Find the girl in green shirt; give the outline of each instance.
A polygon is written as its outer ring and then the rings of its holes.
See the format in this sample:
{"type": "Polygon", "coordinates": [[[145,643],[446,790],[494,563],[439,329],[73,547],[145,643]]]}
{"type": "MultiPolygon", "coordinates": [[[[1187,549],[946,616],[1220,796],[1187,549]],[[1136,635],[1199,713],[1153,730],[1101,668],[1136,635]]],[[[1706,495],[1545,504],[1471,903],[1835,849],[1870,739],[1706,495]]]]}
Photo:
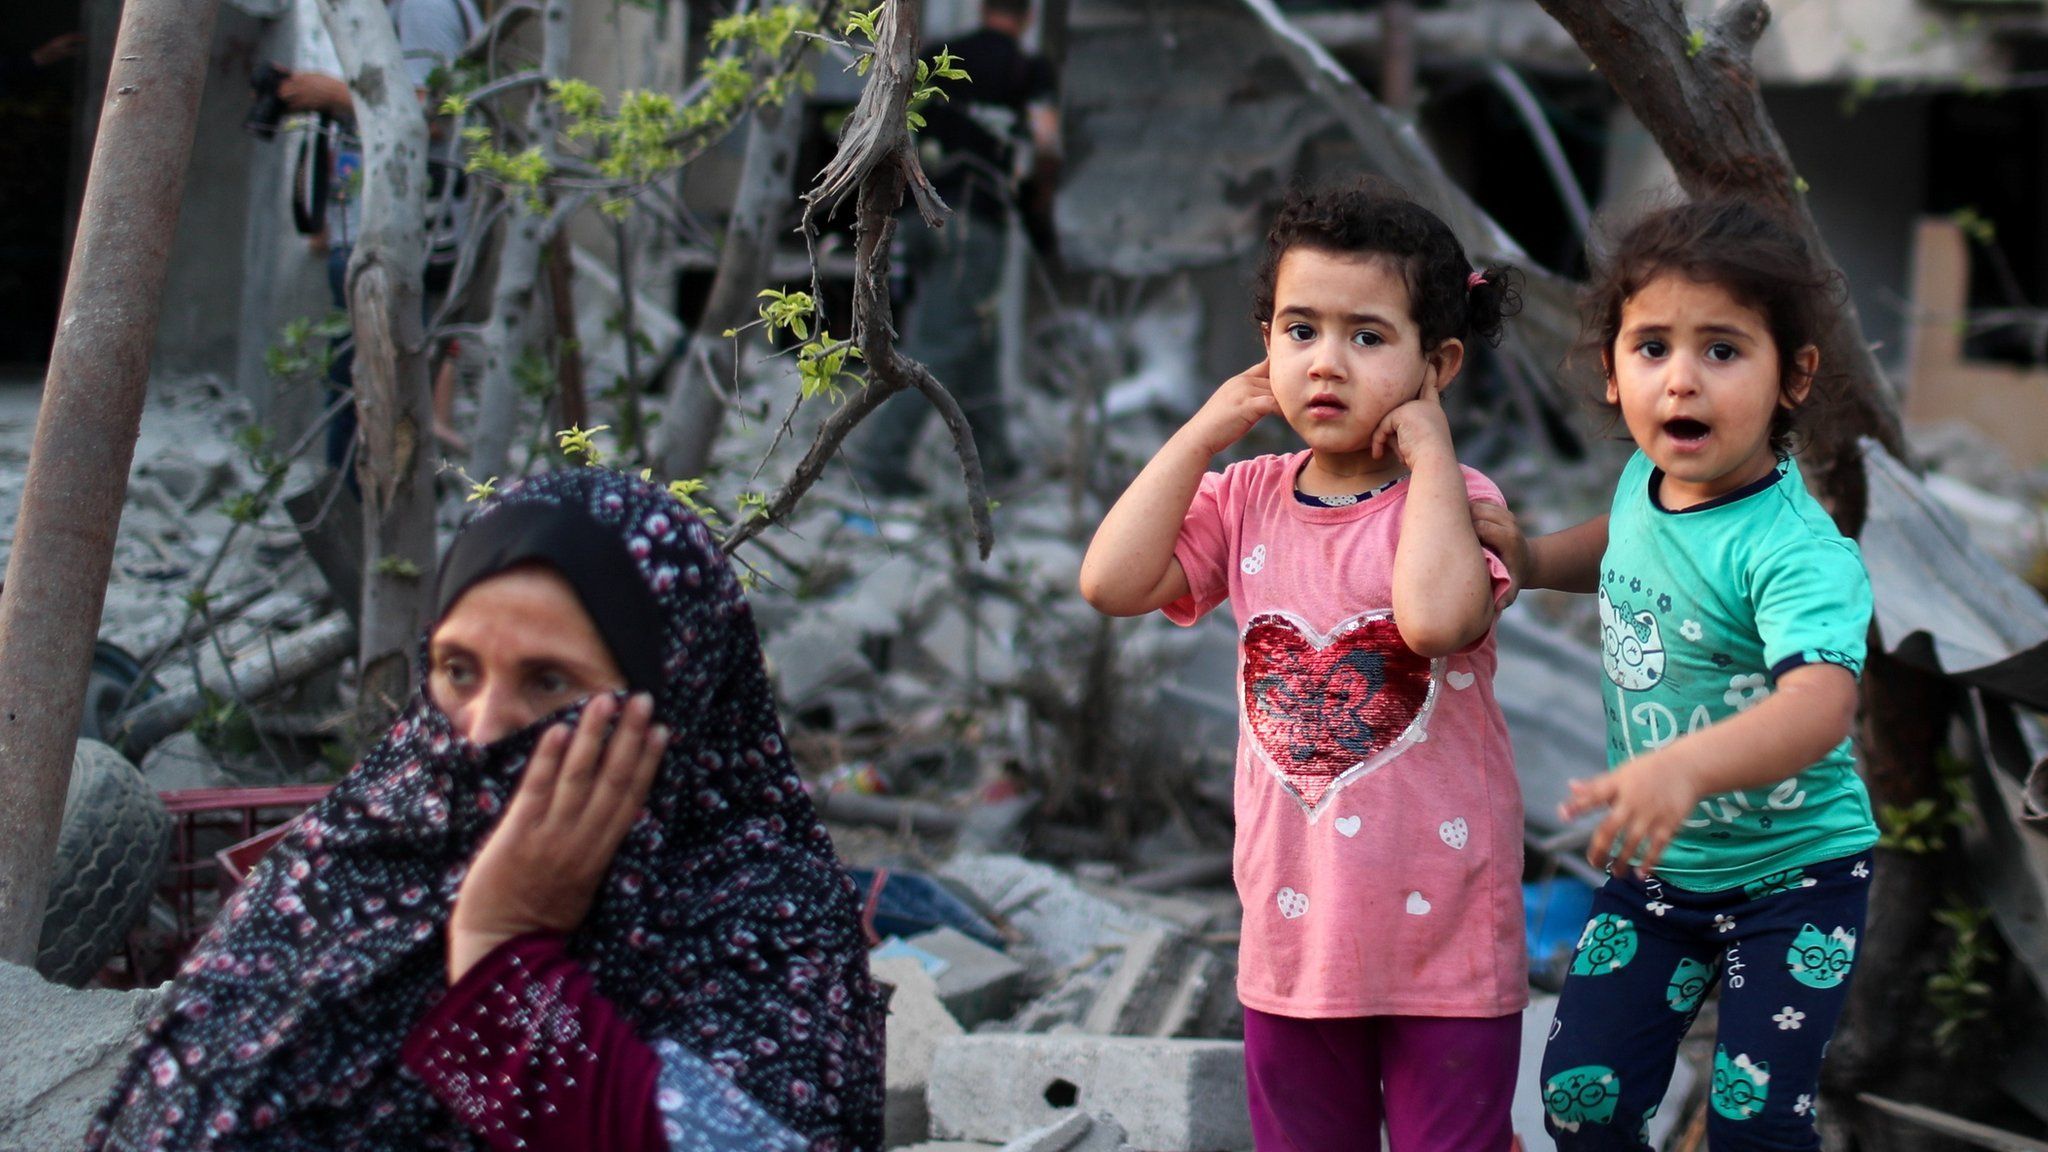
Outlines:
{"type": "Polygon", "coordinates": [[[1587,298],[1587,341],[1600,352],[1607,400],[1640,449],[1624,470],[1609,515],[1526,541],[1503,508],[1478,507],[1480,538],[1504,558],[1518,583],[1599,595],[1610,773],[1573,783],[1564,818],[1602,812],[1587,858],[1613,876],[1599,892],[1568,976],[1542,1069],[1548,1126],[1561,1150],[1647,1149],[1647,1121],[1664,1094],[1678,1047],[1710,986],[1722,988],[1708,1136],[1715,1151],[1819,1149],[1815,1121],[1820,1059],[1844,1003],[1864,914],[1876,829],[1849,739],[1872,602],[1860,555],[1806,490],[1791,454],[1799,410],[1813,389],[1836,280],[1790,229],[1749,204],[1722,200],[1668,208],[1635,221],[1596,262],[1587,298]]]}

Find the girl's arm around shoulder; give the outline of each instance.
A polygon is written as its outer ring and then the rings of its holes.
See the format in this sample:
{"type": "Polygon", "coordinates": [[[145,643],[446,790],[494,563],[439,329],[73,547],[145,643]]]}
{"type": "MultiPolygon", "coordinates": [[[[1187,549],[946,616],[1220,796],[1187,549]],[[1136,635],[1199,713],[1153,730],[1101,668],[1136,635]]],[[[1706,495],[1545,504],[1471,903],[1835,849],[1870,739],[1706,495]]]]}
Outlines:
{"type": "Polygon", "coordinates": [[[1475,499],[1471,512],[1475,529],[1482,544],[1502,560],[1510,575],[1510,591],[1502,606],[1512,602],[1522,589],[1532,587],[1587,594],[1597,591],[1599,569],[1608,541],[1608,516],[1604,514],[1560,531],[1531,539],[1525,536],[1514,514],[1501,504],[1475,499]]]}
{"type": "Polygon", "coordinates": [[[1225,382],[1194,416],[1166,442],[1105,516],[1083,559],[1079,581],[1082,597],[1098,610],[1112,616],[1135,616],[1156,610],[1189,595],[1189,577],[1174,554],[1183,521],[1195,499],[1210,460],[1243,437],[1260,419],[1277,411],[1264,361],[1225,382]]]}

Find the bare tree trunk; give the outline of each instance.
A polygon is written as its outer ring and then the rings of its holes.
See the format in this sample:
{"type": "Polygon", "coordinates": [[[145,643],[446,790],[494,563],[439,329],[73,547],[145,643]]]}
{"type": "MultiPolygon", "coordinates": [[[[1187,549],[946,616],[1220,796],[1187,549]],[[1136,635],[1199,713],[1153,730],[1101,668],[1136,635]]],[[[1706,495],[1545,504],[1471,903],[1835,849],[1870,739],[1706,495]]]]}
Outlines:
{"type": "Polygon", "coordinates": [[[349,85],[363,147],[362,223],[348,271],[347,296],[355,339],[354,388],[358,419],[357,474],[364,502],[365,572],[358,649],[359,723],[372,731],[410,695],[412,649],[425,620],[425,602],[435,558],[430,379],[423,316],[424,224],[428,123],[410,80],[389,14],[381,0],[319,0],[319,8],[349,85]]]}
{"type": "MultiPolygon", "coordinates": [[[[485,331],[486,360],[480,388],[479,412],[469,463],[470,476],[479,481],[507,474],[519,412],[519,390],[514,370],[522,352],[542,258],[557,220],[545,205],[516,201],[500,253],[491,317],[485,331]]],[[[567,0],[546,0],[541,22],[543,47],[540,71],[547,81],[567,77],[570,63],[570,25],[567,0]]],[[[528,137],[551,163],[558,158],[558,112],[542,86],[534,91],[528,113],[528,137]]]]}
{"type": "Polygon", "coordinates": [[[88,675],[145,394],[163,288],[207,67],[217,0],[133,0],[123,12],[24,488],[0,604],[0,959],[33,966],[88,675]]]}
{"type": "MultiPolygon", "coordinates": [[[[1807,206],[1797,173],[1767,113],[1750,57],[1771,16],[1763,0],[1737,0],[1695,29],[1678,0],[1538,0],[1565,27],[1657,142],[1690,195],[1733,194],[1761,203],[1798,228],[1817,254],[1832,259],[1807,206]]],[[[1868,1152],[1947,1146],[1937,1138],[1910,1132],[1857,1102],[1855,1092],[1910,1085],[1921,1102],[1946,1088],[1954,1100],[1972,1091],[1965,1078],[1915,1073],[1943,1067],[1930,1037],[1935,1018],[1924,992],[1932,918],[1946,880],[1939,856],[1882,852],[1872,890],[1872,912],[1851,996],[1824,1080],[1831,1139],[1868,1152]]],[[[1821,349],[1826,388],[1818,388],[1806,425],[1815,432],[1807,463],[1842,530],[1857,534],[1866,514],[1867,488],[1858,443],[1866,435],[1907,460],[1895,396],[1868,349],[1855,308],[1844,296],[1834,329],[1821,349]]],[[[1954,693],[1935,691],[1918,674],[1874,651],[1865,669],[1861,749],[1874,804],[1903,806],[1941,791],[1935,756],[1943,745],[1954,693]]]]}
{"type": "Polygon", "coordinates": [[[742,166],[717,270],[702,315],[691,337],[691,354],[679,358],[671,372],[656,454],[658,472],[673,477],[700,477],[706,470],[726,412],[723,396],[736,367],[733,344],[718,335],[752,320],[759,290],[767,285],[775,239],[770,233],[789,188],[799,139],[801,117],[799,109],[764,105],[753,110],[747,132],[742,166]]]}

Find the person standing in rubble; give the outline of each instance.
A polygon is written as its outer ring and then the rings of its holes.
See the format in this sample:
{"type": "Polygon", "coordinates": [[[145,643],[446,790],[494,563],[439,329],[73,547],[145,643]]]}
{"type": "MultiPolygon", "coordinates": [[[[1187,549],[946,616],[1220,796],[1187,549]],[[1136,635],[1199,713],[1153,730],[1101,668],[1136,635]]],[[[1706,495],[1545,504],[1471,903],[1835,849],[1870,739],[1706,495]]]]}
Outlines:
{"type": "MultiPolygon", "coordinates": [[[[1007,231],[1013,213],[1036,206],[1030,217],[1043,221],[1060,154],[1054,70],[1043,57],[1027,52],[1022,42],[1031,22],[1032,0],[983,0],[981,27],[943,44],[969,76],[923,107],[926,126],[919,134],[920,157],[938,193],[955,212],[943,228],[932,230],[913,211],[902,218],[896,236],[909,292],[901,351],[924,364],[958,401],[971,428],[986,478],[997,484],[1015,477],[1020,466],[1009,436],[999,376],[996,313],[1007,248],[1007,231]],[[1020,194],[1019,174],[1030,174],[1020,194]]],[[[923,395],[910,392],[893,397],[867,419],[850,456],[857,475],[868,492],[887,497],[913,495],[923,490],[909,470],[916,445],[933,409],[923,395]]]]}
{"type": "Polygon", "coordinates": [[[1493,482],[1458,463],[1440,396],[1459,374],[1472,340],[1496,341],[1518,298],[1513,268],[1473,269],[1447,225],[1384,181],[1366,180],[1290,197],[1269,231],[1254,293],[1267,359],[1228,382],[1162,447],[1106,516],[1085,556],[1079,584],[1086,600],[1111,616],[1161,611],[1187,626],[1228,598],[1240,631],[1240,732],[1234,788],[1234,878],[1244,909],[1239,970],[1251,1125],[1261,1151],[1371,1147],[1384,1120],[1394,1152],[1506,1152],[1512,1140],[1510,1107],[1528,988],[1521,908],[1522,808],[1505,719],[1493,695],[1496,605],[1509,589],[1507,568],[1480,547],[1468,501],[1501,499],[1493,482]],[[1255,457],[1209,473],[1208,463],[1275,412],[1306,442],[1307,451],[1255,457]]]}
{"type": "Polygon", "coordinates": [[[1792,453],[1839,282],[1789,227],[1750,203],[1710,200],[1653,212],[1624,227],[1595,257],[1586,293],[1585,345],[1601,357],[1606,399],[1640,449],[1624,468],[1608,515],[1526,543],[1504,509],[1477,508],[1481,536],[1505,556],[1518,584],[1597,594],[1603,652],[1609,773],[1571,783],[1565,819],[1602,812],[1586,855],[1611,877],[1597,892],[1562,993],[1541,1070],[1547,1126],[1561,1152],[1647,1152],[1646,1123],[1664,1097],[1680,1044],[1714,985],[1721,987],[1707,1134],[1713,1152],[1817,1151],[1821,1060],[1848,996],[1879,833],[1850,739],[1873,599],[1860,553],[1808,491],[1792,453]]]}
{"type": "Polygon", "coordinates": [[[607,1152],[881,1152],[884,999],[869,973],[860,897],[804,790],[782,738],[750,608],[708,529],[659,485],[589,466],[518,481],[484,503],[451,543],[437,580],[420,693],[374,749],[266,855],[181,968],[88,1138],[90,1149],[262,1150],[603,1149],[607,1152]]]}
{"type": "MultiPolygon", "coordinates": [[[[434,74],[452,67],[484,23],[472,0],[385,0],[411,83],[424,106],[434,74]]],[[[347,133],[338,133],[328,179],[329,194],[324,228],[314,237],[315,251],[325,251],[331,299],[337,309],[347,311],[347,271],[361,222],[360,189],[362,159],[360,143],[347,133]]],[[[462,177],[451,134],[428,113],[431,127],[426,176],[429,248],[452,252],[465,223],[459,187],[462,177]]],[[[291,111],[313,113],[344,126],[353,123],[355,103],[347,83],[335,75],[297,70],[280,80],[277,93],[291,111]]],[[[459,447],[464,438],[451,426],[459,346],[450,342],[436,371],[432,406],[435,435],[444,443],[459,447]]],[[[358,424],[352,406],[343,408],[328,426],[326,460],[333,469],[345,466],[358,424]]],[[[352,392],[353,343],[338,349],[327,370],[330,387],[336,393],[352,392]]],[[[424,288],[431,294],[445,289],[449,265],[430,259],[424,288]]]]}

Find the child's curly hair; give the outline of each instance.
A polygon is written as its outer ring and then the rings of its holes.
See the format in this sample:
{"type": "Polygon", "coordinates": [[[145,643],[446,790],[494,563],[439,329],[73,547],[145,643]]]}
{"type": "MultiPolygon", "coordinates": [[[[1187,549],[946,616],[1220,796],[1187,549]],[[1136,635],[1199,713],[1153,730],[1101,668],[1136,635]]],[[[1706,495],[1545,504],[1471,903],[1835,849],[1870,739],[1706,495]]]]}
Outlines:
{"type": "Polygon", "coordinates": [[[1316,190],[1292,190],[1269,230],[1254,282],[1254,318],[1264,326],[1274,315],[1277,274],[1284,255],[1300,246],[1336,254],[1384,257],[1401,267],[1424,352],[1432,350],[1447,339],[1457,338],[1469,346],[1477,339],[1496,347],[1501,339],[1504,318],[1519,311],[1522,274],[1511,266],[1492,266],[1476,274],[1455,234],[1438,216],[1411,200],[1400,186],[1381,178],[1369,176],[1316,190]]]}
{"type": "MultiPolygon", "coordinates": [[[[1836,318],[1842,291],[1840,275],[1823,264],[1794,230],[1751,202],[1727,197],[1688,203],[1662,205],[1633,218],[1606,222],[1590,247],[1591,275],[1580,296],[1584,321],[1579,348],[1600,354],[1604,375],[1611,375],[1626,301],[1660,275],[1676,271],[1699,283],[1717,285],[1764,318],[1778,355],[1781,397],[1788,383],[1802,375],[1795,357],[1803,348],[1820,346],[1836,318]]],[[[1769,435],[1772,449],[1781,455],[1791,452],[1798,437],[1800,405],[1775,408],[1769,435]]]]}

